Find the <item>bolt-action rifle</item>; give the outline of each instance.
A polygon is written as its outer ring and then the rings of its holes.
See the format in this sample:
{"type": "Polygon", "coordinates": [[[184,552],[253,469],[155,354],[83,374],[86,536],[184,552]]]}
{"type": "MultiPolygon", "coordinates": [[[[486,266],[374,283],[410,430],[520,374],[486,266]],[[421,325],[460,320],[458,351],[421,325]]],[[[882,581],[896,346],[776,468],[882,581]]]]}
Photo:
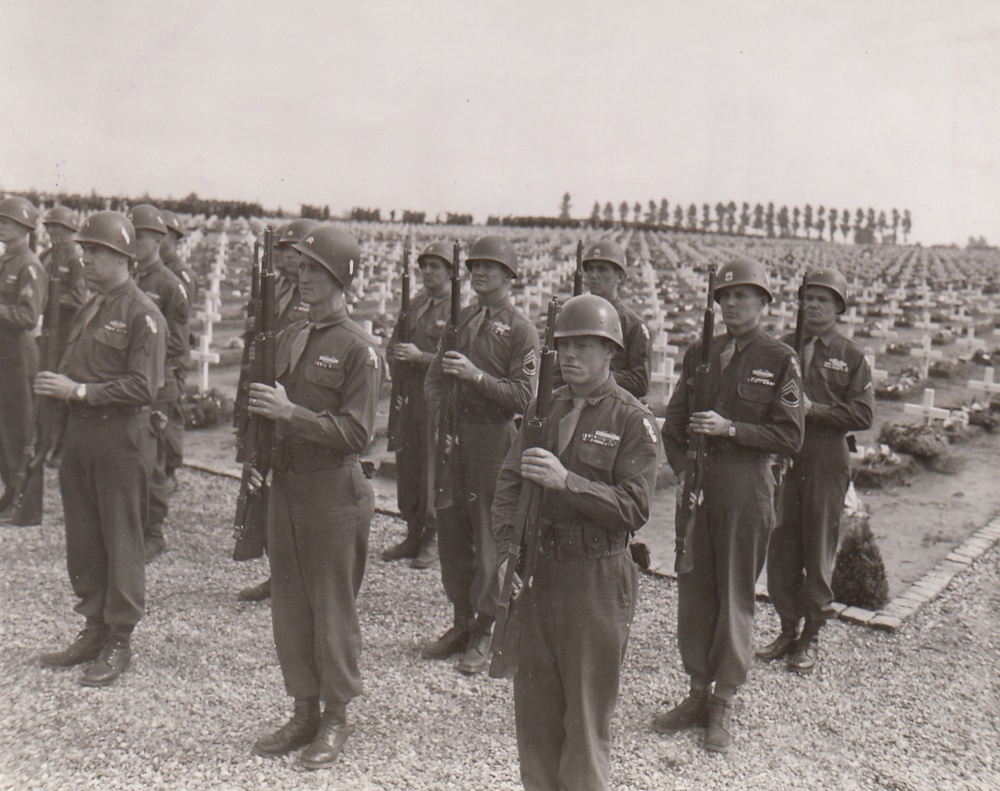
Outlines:
{"type": "Polygon", "coordinates": [[[576,252],[576,265],[574,273],[573,286],[573,296],[580,296],[583,292],[583,281],[584,277],[583,260],[583,252],[584,246],[582,240],[578,242],[576,252]]]}
{"type": "MultiPolygon", "coordinates": [[[[458,463],[459,453],[457,448],[460,413],[459,395],[460,383],[457,377],[448,376],[444,378],[439,420],[435,464],[435,508],[444,509],[452,506],[455,475],[455,468],[458,463]]],[[[454,244],[451,280],[451,300],[449,321],[442,341],[443,352],[458,351],[458,323],[461,310],[460,246],[457,240],[454,244]]]]}
{"type": "MultiPolygon", "coordinates": [[[[395,451],[402,449],[402,428],[399,424],[399,417],[406,400],[404,381],[408,374],[409,364],[398,361],[393,364],[392,384],[388,420],[388,450],[395,451]]],[[[401,307],[397,322],[395,337],[395,343],[410,343],[409,321],[410,301],[410,245],[408,241],[404,246],[403,253],[401,288],[401,307]]]]}
{"type": "MultiPolygon", "coordinates": [[[[263,554],[266,538],[268,491],[266,483],[257,488],[250,487],[251,473],[254,468],[266,479],[271,466],[274,447],[274,425],[272,421],[255,414],[248,413],[242,473],[234,523],[233,537],[236,542],[233,553],[234,560],[245,560],[259,557],[263,554]]],[[[276,371],[275,348],[275,327],[276,319],[275,286],[276,277],[273,254],[274,228],[269,224],[265,230],[263,258],[259,280],[259,304],[255,307],[254,320],[255,329],[251,359],[251,380],[274,387],[276,371]]]]}
{"type": "MultiPolygon", "coordinates": [[[[514,551],[507,559],[507,566],[497,606],[489,676],[496,678],[510,678],[517,669],[517,649],[519,638],[519,621],[512,595],[514,576],[520,572],[524,580],[529,579],[537,553],[540,514],[544,489],[534,481],[522,480],[515,520],[514,551]],[[520,558],[522,568],[518,568],[520,558]]],[[[538,392],[534,414],[523,425],[525,448],[545,447],[544,441],[547,425],[550,419],[553,401],[553,379],[556,363],[556,354],[554,333],[559,304],[554,296],[549,303],[545,336],[540,356],[538,392]]]]}
{"type": "MultiPolygon", "coordinates": [[[[695,528],[697,513],[702,504],[707,450],[707,435],[694,434],[688,444],[681,502],[675,530],[675,572],[682,575],[693,568],[693,555],[687,548],[695,528]]],[[[709,277],[706,306],[704,313],[699,363],[696,368],[691,413],[710,410],[712,406],[708,389],[708,377],[710,361],[710,350],[714,329],[714,298],[716,270],[713,265],[709,271],[709,277]]]]}
{"type": "Polygon", "coordinates": [[[236,462],[241,463],[246,459],[246,437],[250,415],[248,410],[249,398],[249,385],[252,380],[255,339],[259,329],[256,320],[261,311],[260,300],[261,246],[259,241],[255,241],[251,269],[251,291],[246,310],[246,329],[244,335],[244,345],[241,358],[240,373],[234,407],[233,424],[237,432],[237,449],[236,462]]]}
{"type": "MultiPolygon", "coordinates": [[[[33,432],[25,449],[23,463],[15,482],[13,503],[14,511],[12,522],[16,526],[41,525],[43,507],[44,461],[50,450],[56,446],[60,411],[54,399],[47,397],[36,397],[33,432]]],[[[59,273],[59,264],[64,262],[56,259],[62,249],[63,254],[69,253],[67,245],[57,245],[53,250],[52,274],[49,280],[47,301],[40,338],[43,370],[56,371],[59,365],[60,284],[59,273]]]]}

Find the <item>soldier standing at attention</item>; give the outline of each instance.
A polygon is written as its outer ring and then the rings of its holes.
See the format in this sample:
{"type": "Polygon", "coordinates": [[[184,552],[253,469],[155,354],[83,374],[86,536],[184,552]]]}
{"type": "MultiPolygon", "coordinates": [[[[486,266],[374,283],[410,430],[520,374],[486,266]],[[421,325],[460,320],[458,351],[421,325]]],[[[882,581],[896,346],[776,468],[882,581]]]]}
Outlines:
{"type": "Polygon", "coordinates": [[[650,373],[651,339],[648,327],[641,317],[622,300],[619,290],[627,275],[625,250],[616,242],[611,240],[602,240],[591,244],[583,251],[582,263],[585,273],[585,282],[590,293],[605,299],[614,306],[620,318],[624,339],[624,348],[617,350],[610,366],[617,384],[639,399],[647,395],[650,373]]]}
{"type": "Polygon", "coordinates": [[[68,667],[91,662],[80,682],[87,686],[107,686],[129,666],[131,655],[130,635],[144,613],[145,585],[143,531],[154,439],[150,430],[149,406],[160,388],[164,371],[166,323],[153,302],[129,276],[129,261],[135,254],[135,232],[129,220],[119,212],[102,211],[84,221],[76,239],[82,247],[87,283],[95,295],[78,311],[59,372],[42,371],[35,380],[35,394],[68,402],[68,418],[59,477],[65,519],[67,566],[72,587],[79,601],[75,608],[87,621],[84,629],[66,649],[40,657],[44,667],[68,667]]]}
{"type": "Polygon", "coordinates": [[[690,693],[678,706],[655,717],[652,728],[665,733],[707,724],[704,746],[708,751],[725,752],[732,746],[732,699],[745,680],[751,659],[755,584],[765,562],[768,538],[774,525],[774,481],[769,454],[792,455],[802,445],[803,415],[799,362],[791,348],[765,334],[760,323],[772,295],[765,268],[755,260],[737,257],[720,267],[715,293],[728,332],[712,339],[708,383],[712,410],[693,412],[693,384],[702,342],[698,341],[684,353],[682,386],[676,387],[669,403],[662,432],[668,461],[675,474],[683,475],[690,432],[708,436],[707,464],[701,505],[687,551],[692,553],[693,569],[678,576],[678,640],[683,665],[690,678],[690,693]]]}
{"type": "Polygon", "coordinates": [[[302,301],[298,285],[299,269],[299,255],[294,246],[300,242],[308,233],[320,224],[316,221],[309,219],[298,219],[290,222],[278,229],[275,238],[275,263],[280,275],[276,291],[276,297],[278,314],[276,326],[276,331],[280,331],[295,322],[309,318],[309,306],[302,301]]]}
{"type": "Polygon", "coordinates": [[[38,212],[33,203],[22,197],[11,196],[0,200],[0,241],[5,247],[0,263],[0,388],[0,475],[4,488],[0,503],[0,522],[8,523],[13,519],[15,508],[13,500],[16,480],[25,462],[25,448],[32,438],[33,422],[32,381],[38,369],[39,349],[33,334],[38,326],[47,292],[47,277],[38,259],[29,247],[29,237],[37,226],[38,212]]]}
{"type": "Polygon", "coordinates": [[[424,289],[410,303],[406,335],[408,342],[399,342],[400,328],[397,323],[389,342],[388,355],[394,377],[401,377],[401,406],[396,416],[396,429],[400,446],[396,453],[397,504],[407,526],[407,536],[398,544],[385,550],[381,555],[386,562],[410,557],[412,568],[427,569],[438,557],[436,526],[428,523],[429,489],[429,471],[434,464],[432,434],[424,388],[424,379],[440,342],[450,312],[449,289],[453,250],[447,242],[434,242],[417,257],[424,289]]]}
{"type": "Polygon", "coordinates": [[[163,524],[168,512],[168,502],[171,486],[166,470],[167,448],[167,431],[171,415],[179,414],[176,403],[180,396],[176,369],[186,369],[190,359],[188,316],[189,310],[188,295],[181,280],[166,268],[160,258],[160,243],[168,231],[160,209],[148,204],[140,204],[130,210],[129,217],[135,229],[137,266],[135,276],[137,284],[154,301],[167,323],[168,330],[164,376],[153,406],[153,417],[156,430],[156,443],[153,471],[149,488],[150,504],[144,536],[146,561],[150,562],[165,550],[166,544],[163,534],[163,524]]]}
{"type": "MultiPolygon", "coordinates": [[[[801,356],[804,389],[805,437],[801,450],[794,456],[783,487],[778,524],[770,540],[767,558],[768,593],[781,620],[781,634],[756,655],[769,662],[789,655],[788,666],[799,673],[811,673],[817,661],[818,634],[825,621],[834,616],[831,582],[839,535],[841,513],[850,478],[846,432],[870,428],[874,413],[874,392],[871,373],[862,348],[837,331],[837,316],[846,312],[847,283],[840,271],[820,268],[807,274],[803,291],[805,326],[801,356]],[[799,622],[804,618],[804,626],[799,636],[799,622]]],[[[793,344],[793,334],[783,340],[793,344]]]]}
{"type": "Polygon", "coordinates": [[[531,397],[537,375],[538,333],[536,327],[512,306],[509,296],[512,281],[517,275],[517,254],[512,244],[504,238],[489,235],[474,242],[466,262],[478,302],[463,309],[458,320],[458,350],[439,349],[425,379],[425,389],[432,416],[439,415],[446,376],[459,379],[458,463],[453,484],[454,506],[438,511],[439,545],[443,585],[454,608],[454,624],[438,639],[423,646],[424,658],[443,659],[464,651],[457,669],[466,674],[479,673],[488,666],[498,594],[496,545],[492,529],[491,511],[499,470],[516,434],[513,417],[524,410],[531,397]]]}
{"type": "MultiPolygon", "coordinates": [[[[168,482],[167,489],[172,493],[176,488],[176,470],[183,465],[183,454],[185,419],[181,404],[184,396],[187,373],[190,359],[178,360],[174,370],[178,391],[178,398],[174,401],[166,432],[166,455],[165,470],[168,482]]],[[[188,296],[189,322],[198,299],[199,289],[195,274],[180,257],[177,251],[177,244],[185,234],[184,226],[176,213],[169,211],[162,211],[168,231],[162,238],[160,245],[160,255],[165,267],[180,279],[188,296]]],[[[190,347],[193,339],[189,331],[188,342],[190,347]]]]}
{"type": "Polygon", "coordinates": [[[294,716],[283,727],[258,739],[252,750],[261,756],[279,756],[308,743],[298,762],[305,769],[333,766],[352,730],[347,720],[347,704],[363,691],[359,663],[361,636],[356,604],[365,568],[370,524],[374,511],[374,491],[362,472],[359,457],[372,440],[384,362],[377,350],[377,341],[348,317],[344,294],[360,267],[360,247],[354,238],[332,225],[321,225],[293,246],[300,255],[299,280],[302,298],[309,307],[309,320],[295,323],[279,336],[276,357],[277,385],[251,384],[248,410],[276,422],[276,446],[268,514],[268,549],[272,571],[272,608],[274,639],[287,693],[294,698],[294,716]]]}
{"type": "Polygon", "coordinates": [[[52,244],[40,257],[42,265],[50,278],[57,274],[60,281],[60,305],[59,328],[57,347],[60,360],[65,349],[75,314],[87,298],[88,293],[80,250],[73,237],[79,227],[76,216],[73,211],[63,206],[56,206],[46,212],[43,222],[52,244]]]}
{"type": "MultiPolygon", "coordinates": [[[[631,537],[647,520],[657,472],[659,441],[656,423],[648,408],[617,384],[611,373],[612,361],[625,345],[615,306],[592,294],[571,298],[562,308],[554,327],[560,367],[567,386],[557,390],[543,440],[544,447],[526,448],[523,428],[503,463],[493,508],[494,527],[500,550],[502,579],[510,558],[518,558],[519,547],[512,545],[522,481],[532,481],[543,488],[537,555],[523,558],[517,605],[521,612],[517,671],[514,676],[515,717],[522,783],[528,791],[558,790],[597,791],[609,788],[611,722],[618,695],[620,674],[638,596],[638,570],[627,548],[631,537]]],[[[536,402],[532,402],[525,415],[531,418],[536,402]]]]}

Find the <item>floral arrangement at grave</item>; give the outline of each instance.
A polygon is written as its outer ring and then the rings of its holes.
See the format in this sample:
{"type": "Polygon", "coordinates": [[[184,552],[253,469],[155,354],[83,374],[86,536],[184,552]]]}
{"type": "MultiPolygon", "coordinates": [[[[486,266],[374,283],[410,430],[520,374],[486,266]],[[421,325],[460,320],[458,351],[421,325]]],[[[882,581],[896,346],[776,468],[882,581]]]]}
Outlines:
{"type": "Polygon", "coordinates": [[[909,356],[911,349],[909,345],[902,343],[897,343],[893,342],[886,345],[886,354],[901,356],[909,356]]]}
{"type": "Polygon", "coordinates": [[[929,462],[948,453],[949,441],[943,429],[934,426],[911,423],[896,423],[886,422],[880,429],[878,441],[885,444],[893,451],[910,455],[923,462],[929,462]]]}
{"type": "Polygon", "coordinates": [[[911,366],[902,368],[895,381],[884,384],[879,384],[876,389],[876,397],[888,400],[902,400],[908,397],[920,387],[922,382],[918,368],[911,366]]]}
{"type": "Polygon", "coordinates": [[[880,489],[904,483],[914,471],[914,463],[912,458],[898,455],[886,444],[882,443],[877,446],[871,446],[865,449],[860,459],[852,465],[852,481],[854,485],[863,489],[880,489]]]}
{"type": "Polygon", "coordinates": [[[181,403],[181,409],[184,416],[185,426],[188,430],[207,428],[232,420],[234,406],[233,399],[213,388],[207,392],[190,394],[185,395],[181,403]]]}

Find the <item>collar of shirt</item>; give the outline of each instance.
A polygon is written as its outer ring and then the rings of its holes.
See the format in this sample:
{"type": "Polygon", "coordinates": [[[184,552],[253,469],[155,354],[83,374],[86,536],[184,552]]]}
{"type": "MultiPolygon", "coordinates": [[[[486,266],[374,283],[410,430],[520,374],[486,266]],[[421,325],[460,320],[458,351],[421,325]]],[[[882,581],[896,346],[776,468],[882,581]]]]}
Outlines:
{"type": "Polygon", "coordinates": [[[729,338],[735,340],[736,349],[741,352],[751,343],[759,337],[763,332],[763,327],[759,324],[748,332],[737,338],[727,333],[729,338]]]}
{"type": "MultiPolygon", "coordinates": [[[[595,405],[612,392],[616,386],[616,382],[613,375],[609,374],[608,378],[592,393],[585,397],[586,404],[591,406],[595,405]]],[[[567,385],[563,390],[557,391],[554,395],[554,401],[573,401],[575,396],[571,386],[567,385]]]]}
{"type": "Polygon", "coordinates": [[[509,311],[511,307],[510,297],[503,297],[505,298],[495,305],[491,306],[484,305],[481,301],[478,303],[481,309],[485,309],[485,318],[492,320],[501,315],[505,311],[509,311]]]}
{"type": "Polygon", "coordinates": [[[137,265],[136,272],[137,276],[145,276],[154,272],[160,269],[165,268],[163,262],[160,258],[156,258],[153,262],[145,265],[140,262],[137,265]]]}
{"type": "Polygon", "coordinates": [[[311,316],[309,321],[311,329],[320,329],[340,324],[347,320],[348,315],[346,303],[338,307],[333,308],[332,310],[315,320],[311,316]]]}
{"type": "Polygon", "coordinates": [[[831,345],[832,341],[838,334],[835,324],[828,331],[816,336],[806,336],[809,337],[813,337],[822,342],[825,347],[829,347],[831,345]]]}

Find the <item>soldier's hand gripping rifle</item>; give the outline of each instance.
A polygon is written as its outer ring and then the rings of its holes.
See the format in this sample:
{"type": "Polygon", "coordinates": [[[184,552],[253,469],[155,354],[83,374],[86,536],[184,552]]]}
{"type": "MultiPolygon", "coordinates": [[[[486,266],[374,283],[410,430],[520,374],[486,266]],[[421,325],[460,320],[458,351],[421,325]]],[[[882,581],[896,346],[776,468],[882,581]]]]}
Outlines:
{"type": "MultiPolygon", "coordinates": [[[[51,397],[35,396],[35,403],[32,441],[25,448],[25,456],[14,486],[13,506],[15,510],[12,523],[18,526],[39,525],[42,519],[45,458],[51,449],[56,446],[59,418],[61,414],[60,405],[51,397]]],[[[52,273],[48,286],[48,295],[40,339],[42,354],[42,370],[55,371],[59,368],[59,337],[61,284],[59,277],[59,263],[56,259],[57,253],[54,248],[52,273]]]]}
{"type": "MultiPolygon", "coordinates": [[[[682,494],[675,527],[675,573],[680,574],[688,572],[693,568],[693,556],[688,547],[695,528],[698,510],[702,507],[704,478],[707,461],[707,436],[703,434],[694,434],[689,441],[687,452],[682,494]]],[[[708,386],[710,350],[714,329],[714,298],[716,270],[712,265],[709,272],[706,308],[704,313],[699,363],[696,368],[691,413],[707,411],[712,408],[708,386]]]]}
{"type": "MultiPolygon", "coordinates": [[[[530,575],[538,544],[540,511],[544,489],[538,484],[523,478],[515,518],[514,553],[506,558],[507,564],[497,606],[489,674],[493,678],[510,678],[517,669],[517,649],[519,638],[519,621],[512,596],[515,576],[520,572],[526,580],[530,575]],[[518,568],[519,559],[523,561],[523,568],[518,568]]],[[[554,331],[559,307],[557,299],[553,297],[549,304],[544,342],[540,355],[538,393],[534,414],[523,425],[525,448],[544,447],[545,426],[550,419],[553,401],[553,380],[556,362],[554,331]]]]}
{"type": "Polygon", "coordinates": [[[241,360],[240,371],[234,408],[233,424],[237,431],[237,449],[236,462],[241,463],[246,459],[246,436],[249,423],[249,386],[253,379],[254,346],[257,334],[263,330],[257,319],[262,313],[260,304],[261,246],[259,241],[255,241],[251,270],[251,292],[246,311],[246,326],[244,334],[244,344],[241,360]]]}
{"type": "MultiPolygon", "coordinates": [[[[249,412],[245,443],[245,457],[242,461],[242,473],[235,517],[233,537],[236,541],[233,553],[234,560],[245,560],[259,557],[263,554],[266,539],[268,491],[266,481],[272,463],[274,440],[274,425],[272,421],[249,412]],[[266,482],[257,488],[252,485],[252,472],[255,468],[266,482]]],[[[251,368],[253,381],[274,386],[276,370],[275,351],[275,327],[276,319],[275,286],[276,277],[273,258],[274,228],[269,224],[265,231],[263,260],[260,276],[260,298],[255,315],[255,334],[251,368]]]]}
{"type": "MultiPolygon", "coordinates": [[[[435,465],[435,507],[440,510],[453,506],[453,493],[455,478],[455,469],[459,458],[458,443],[460,382],[456,376],[445,376],[443,384],[439,419],[435,465]]],[[[454,244],[451,280],[451,300],[449,321],[442,340],[444,352],[457,351],[458,341],[458,323],[461,310],[460,246],[457,240],[454,244]]]]}
{"type": "Polygon", "coordinates": [[[573,296],[578,296],[582,295],[583,291],[584,267],[583,269],[583,252],[584,246],[582,240],[577,243],[576,256],[576,265],[574,273],[573,288],[573,296]]]}
{"type": "MultiPolygon", "coordinates": [[[[392,382],[388,421],[388,450],[395,451],[402,449],[402,428],[399,423],[399,417],[406,398],[404,387],[404,381],[408,374],[409,364],[401,361],[394,361],[392,368],[392,382]]],[[[410,256],[411,250],[409,242],[405,242],[403,256],[401,287],[401,306],[396,326],[395,343],[410,343],[409,327],[410,295],[410,256]]]]}

